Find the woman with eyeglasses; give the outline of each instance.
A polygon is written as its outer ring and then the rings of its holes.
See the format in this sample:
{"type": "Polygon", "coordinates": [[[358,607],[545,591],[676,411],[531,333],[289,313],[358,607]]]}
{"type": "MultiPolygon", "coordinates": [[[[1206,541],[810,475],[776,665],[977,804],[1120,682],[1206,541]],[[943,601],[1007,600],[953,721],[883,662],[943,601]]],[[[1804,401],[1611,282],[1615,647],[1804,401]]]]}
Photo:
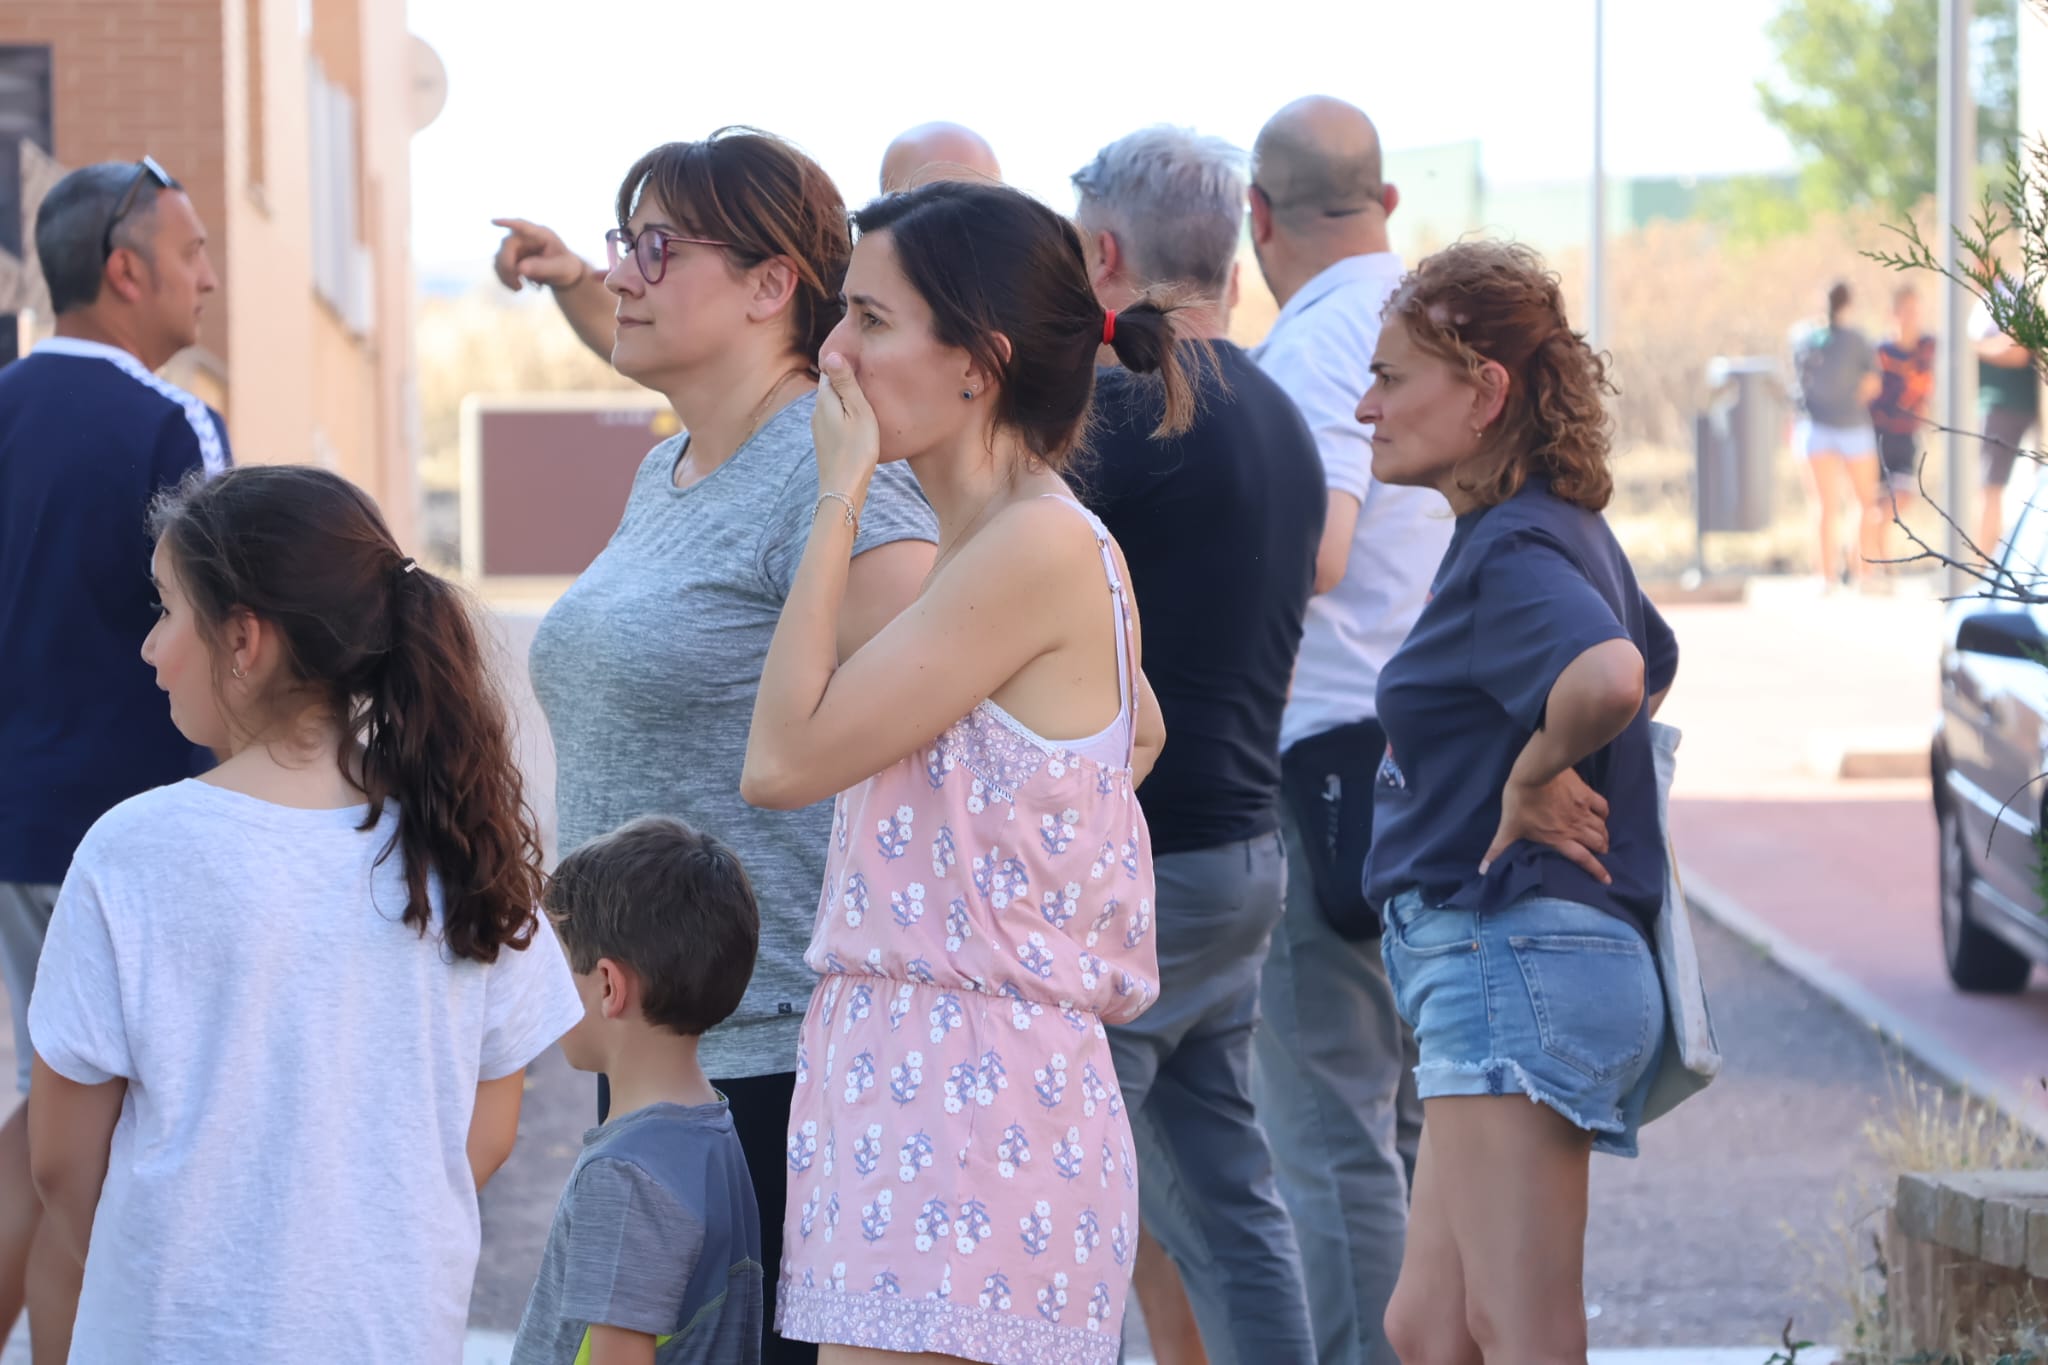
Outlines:
{"type": "MultiPolygon", "coordinates": [[[[640,158],[622,179],[605,283],[617,301],[616,370],[667,397],[685,431],[653,448],[637,474],[614,538],[543,619],[530,652],[531,676],[556,746],[559,845],[564,852],[643,814],[674,815],[730,844],[744,863],[761,905],[760,956],[739,1012],[702,1039],[703,1068],[727,1099],[750,1166],[761,1218],[767,1321],[772,1324],[785,1182],[785,1122],[794,1088],[797,1037],[815,978],[804,962],[830,835],[830,806],[822,801],[779,812],[750,807],[738,793],[750,719],[767,649],[805,547],[820,489],[811,436],[819,348],[841,317],[840,291],[852,248],[845,206],[823,169],[788,143],[759,131],[727,128],[701,141],[666,144],[640,158]]],[[[837,652],[848,656],[909,603],[934,562],[934,518],[906,467],[894,466],[874,479],[834,629],[837,652]]],[[[811,1360],[815,1349],[768,1334],[766,1362],[811,1360]]]]}

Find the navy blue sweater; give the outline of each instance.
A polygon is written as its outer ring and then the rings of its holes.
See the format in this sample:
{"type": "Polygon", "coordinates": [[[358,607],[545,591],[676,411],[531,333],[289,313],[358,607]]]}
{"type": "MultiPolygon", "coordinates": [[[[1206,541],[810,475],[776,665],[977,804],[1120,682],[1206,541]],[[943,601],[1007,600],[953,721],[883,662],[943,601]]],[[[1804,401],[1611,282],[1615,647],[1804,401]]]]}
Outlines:
{"type": "Polygon", "coordinates": [[[181,737],[139,649],[155,618],[147,515],[152,498],[196,469],[221,470],[230,458],[220,415],[114,349],[59,339],[0,369],[0,881],[58,883],[86,829],[106,811],[134,794],[202,771],[211,758],[181,737]]]}

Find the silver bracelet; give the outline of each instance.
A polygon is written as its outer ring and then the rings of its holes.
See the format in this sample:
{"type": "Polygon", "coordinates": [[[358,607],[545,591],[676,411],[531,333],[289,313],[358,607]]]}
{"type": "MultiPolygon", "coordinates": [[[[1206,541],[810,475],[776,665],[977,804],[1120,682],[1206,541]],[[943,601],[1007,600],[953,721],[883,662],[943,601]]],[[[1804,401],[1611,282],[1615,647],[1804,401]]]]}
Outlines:
{"type": "Polygon", "coordinates": [[[844,505],[843,524],[857,533],[859,524],[857,511],[851,498],[847,495],[833,491],[822,491],[817,504],[820,508],[826,500],[836,500],[844,505]]]}

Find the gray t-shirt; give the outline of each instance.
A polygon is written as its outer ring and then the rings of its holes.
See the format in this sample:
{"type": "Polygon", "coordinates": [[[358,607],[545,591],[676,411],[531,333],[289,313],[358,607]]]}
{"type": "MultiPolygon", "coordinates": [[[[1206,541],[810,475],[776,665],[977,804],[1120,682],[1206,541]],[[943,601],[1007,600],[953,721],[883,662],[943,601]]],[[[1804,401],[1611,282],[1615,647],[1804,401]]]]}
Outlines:
{"type": "MultiPolygon", "coordinates": [[[[374,1365],[459,1361],[480,1243],[479,1204],[466,1153],[479,1083],[517,1074],[584,1017],[575,982],[545,918],[525,950],[501,950],[493,963],[451,959],[437,931],[424,937],[401,919],[408,899],[403,856],[383,856],[400,825],[395,802],[366,830],[367,807],[294,809],[195,779],[134,796],[98,820],[78,848],[55,909],[28,1014],[35,1052],[58,1074],[79,1085],[127,1082],[97,1206],[69,1359],[79,1365],[315,1359],[374,1365]]],[[[428,884],[437,927],[443,904],[438,876],[428,884]]]]}
{"type": "MultiPolygon", "coordinates": [[[[818,978],[803,962],[819,900],[830,828],[830,802],[791,812],[757,809],[742,801],[738,788],[762,664],[810,530],[819,492],[810,428],[814,394],[789,405],[710,476],[684,490],[672,484],[682,437],[656,445],[637,473],[621,522],[610,543],[542,620],[530,651],[530,675],[556,749],[559,842],[563,852],[645,814],[675,816],[731,845],[748,871],[762,913],[757,966],[738,1012],[703,1038],[701,1057],[709,1076],[735,1078],[792,1071],[801,1017],[818,978]]],[[[889,463],[874,474],[853,553],[904,539],[935,540],[935,522],[906,465],[889,463]]]]}
{"type": "Polygon", "coordinates": [[[552,1222],[537,1281],[524,1311],[512,1352],[512,1365],[573,1365],[591,1325],[605,1325],[654,1335],[657,1365],[734,1365],[761,1360],[763,1293],[759,1221],[747,1166],[726,1102],[700,1106],[652,1104],[587,1132],[552,1222]]]}

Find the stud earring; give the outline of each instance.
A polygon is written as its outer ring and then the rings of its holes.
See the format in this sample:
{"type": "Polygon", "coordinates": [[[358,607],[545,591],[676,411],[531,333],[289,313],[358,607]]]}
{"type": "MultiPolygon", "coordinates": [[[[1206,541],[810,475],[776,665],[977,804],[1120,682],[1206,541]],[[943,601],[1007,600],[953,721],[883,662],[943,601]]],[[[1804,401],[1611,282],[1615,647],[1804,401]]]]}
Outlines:
{"type": "Polygon", "coordinates": [[[242,679],[246,677],[246,673],[244,669],[238,665],[231,667],[232,676],[238,679],[242,679]]]}
{"type": "Polygon", "coordinates": [[[961,398],[965,401],[972,401],[975,395],[971,388],[964,388],[961,392],[961,398]]]}

